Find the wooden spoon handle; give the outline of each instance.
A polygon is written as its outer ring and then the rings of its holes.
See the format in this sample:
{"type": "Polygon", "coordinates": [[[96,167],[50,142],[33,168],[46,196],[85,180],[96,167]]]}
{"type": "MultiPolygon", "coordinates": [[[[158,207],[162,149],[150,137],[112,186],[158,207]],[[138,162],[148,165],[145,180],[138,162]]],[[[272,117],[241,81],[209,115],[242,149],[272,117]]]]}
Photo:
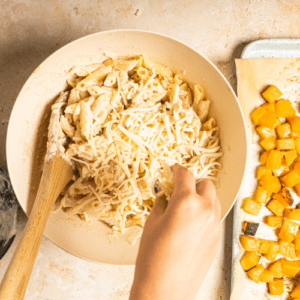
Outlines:
{"type": "Polygon", "coordinates": [[[4,276],[0,286],[0,299],[11,300],[19,300],[23,299],[35,260],[40,244],[46,223],[54,203],[60,193],[72,177],[73,169],[66,161],[56,155],[51,162],[45,164],[42,177],[34,204],[24,231],[4,276]]]}

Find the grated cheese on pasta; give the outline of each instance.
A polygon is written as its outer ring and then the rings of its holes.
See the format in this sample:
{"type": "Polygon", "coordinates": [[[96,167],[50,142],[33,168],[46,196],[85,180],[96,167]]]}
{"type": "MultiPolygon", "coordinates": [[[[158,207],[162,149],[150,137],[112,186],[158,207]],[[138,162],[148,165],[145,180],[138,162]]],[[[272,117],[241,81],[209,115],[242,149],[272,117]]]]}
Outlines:
{"type": "Polygon", "coordinates": [[[106,222],[114,230],[122,232],[133,227],[143,228],[146,220],[151,211],[156,196],[165,194],[169,200],[173,190],[173,176],[170,165],[179,163],[192,171],[197,182],[204,178],[208,178],[218,184],[217,172],[222,168],[219,159],[222,155],[219,137],[219,130],[213,118],[208,118],[210,102],[205,96],[203,88],[197,84],[192,92],[179,74],[174,74],[167,68],[143,56],[136,56],[125,58],[110,58],[101,64],[85,66],[77,66],[71,69],[68,82],[72,89],[67,95],[65,104],[60,104],[63,110],[59,123],[65,141],[64,148],[64,156],[76,162],[76,172],[72,182],[64,192],[56,210],[64,210],[67,214],[80,216],[86,223],[96,219],[106,222]]]}

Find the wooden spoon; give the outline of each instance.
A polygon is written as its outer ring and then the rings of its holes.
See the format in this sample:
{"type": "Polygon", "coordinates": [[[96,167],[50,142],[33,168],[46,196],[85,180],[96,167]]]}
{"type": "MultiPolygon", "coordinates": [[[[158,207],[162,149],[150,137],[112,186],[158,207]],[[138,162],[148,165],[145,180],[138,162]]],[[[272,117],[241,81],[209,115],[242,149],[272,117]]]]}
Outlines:
{"type": "Polygon", "coordinates": [[[52,209],[54,203],[61,192],[66,185],[71,179],[73,174],[73,167],[64,159],[57,155],[53,157],[52,162],[46,162],[44,166],[43,173],[35,201],[23,234],[11,260],[0,286],[0,299],[11,300],[16,300],[23,299],[36,257],[47,221],[49,215],[52,209]]]}
{"type": "Polygon", "coordinates": [[[74,170],[72,164],[63,158],[59,150],[60,142],[58,132],[59,120],[61,109],[66,101],[67,97],[67,93],[62,93],[56,103],[56,108],[53,104],[49,128],[48,139],[47,154],[50,153],[50,158],[45,160],[43,172],[36,198],[34,204],[24,231],[4,276],[0,286],[0,300],[19,300],[23,299],[40,244],[47,220],[52,209],[54,203],[63,189],[72,178],[74,170]]]}

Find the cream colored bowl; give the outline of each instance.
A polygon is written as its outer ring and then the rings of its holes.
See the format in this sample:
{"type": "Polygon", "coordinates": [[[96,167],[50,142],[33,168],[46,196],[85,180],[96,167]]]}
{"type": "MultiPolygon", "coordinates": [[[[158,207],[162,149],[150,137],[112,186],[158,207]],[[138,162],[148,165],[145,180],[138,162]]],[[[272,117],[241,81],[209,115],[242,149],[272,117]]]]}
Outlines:
{"type": "MultiPolygon", "coordinates": [[[[224,77],[211,62],[194,50],[181,42],[165,36],[145,31],[131,30],[118,30],[98,33],[81,38],[61,48],[44,61],[32,74],[23,87],[15,103],[9,123],[7,139],[7,162],[11,181],[17,197],[24,211],[29,214],[35,197],[40,179],[47,138],[47,130],[51,106],[60,91],[66,89],[66,71],[76,64],[88,64],[104,60],[103,52],[118,55],[135,54],[145,54],[157,61],[166,65],[175,72],[180,72],[184,74],[184,79],[191,85],[198,83],[203,86],[208,97],[212,102],[211,115],[215,117],[220,128],[221,145],[225,154],[222,160],[223,171],[219,173],[220,183],[217,193],[221,203],[223,220],[231,208],[240,189],[246,165],[247,143],[245,125],[240,106],[232,89],[224,77]]],[[[122,265],[134,265],[139,245],[137,242],[133,247],[130,243],[131,235],[119,236],[113,236],[110,227],[101,222],[95,221],[91,226],[84,223],[77,217],[69,217],[63,213],[51,214],[46,227],[45,234],[50,240],[63,249],[81,258],[102,263],[122,265]]]]}

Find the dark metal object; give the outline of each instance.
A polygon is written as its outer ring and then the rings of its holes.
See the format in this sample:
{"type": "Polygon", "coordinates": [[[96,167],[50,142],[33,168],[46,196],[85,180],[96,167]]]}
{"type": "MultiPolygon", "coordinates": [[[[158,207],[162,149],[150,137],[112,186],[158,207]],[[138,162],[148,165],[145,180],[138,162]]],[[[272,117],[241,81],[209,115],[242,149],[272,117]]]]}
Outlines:
{"type": "Polygon", "coordinates": [[[8,176],[4,168],[0,164],[0,260],[5,255],[12,243],[15,237],[17,230],[17,219],[18,203],[16,197],[14,193],[8,176]]]}

